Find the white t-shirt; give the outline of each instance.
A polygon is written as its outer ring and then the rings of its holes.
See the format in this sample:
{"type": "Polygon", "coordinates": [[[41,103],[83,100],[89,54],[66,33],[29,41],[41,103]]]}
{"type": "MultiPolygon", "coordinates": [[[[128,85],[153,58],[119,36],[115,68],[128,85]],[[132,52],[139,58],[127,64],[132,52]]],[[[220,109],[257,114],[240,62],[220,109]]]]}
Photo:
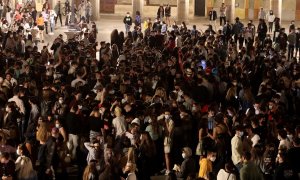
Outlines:
{"type": "Polygon", "coordinates": [[[236,175],[231,173],[230,174],[223,169],[222,169],[218,172],[217,176],[217,180],[236,180],[236,175]]]}
{"type": "Polygon", "coordinates": [[[259,135],[255,134],[251,139],[252,143],[252,147],[254,147],[257,143],[258,145],[258,143],[260,139],[259,135]]]}
{"type": "Polygon", "coordinates": [[[120,116],[122,117],[117,117],[113,119],[112,124],[116,131],[116,133],[115,131],[116,136],[120,136],[124,134],[126,131],[126,127],[125,120],[124,116],[120,116]]]}

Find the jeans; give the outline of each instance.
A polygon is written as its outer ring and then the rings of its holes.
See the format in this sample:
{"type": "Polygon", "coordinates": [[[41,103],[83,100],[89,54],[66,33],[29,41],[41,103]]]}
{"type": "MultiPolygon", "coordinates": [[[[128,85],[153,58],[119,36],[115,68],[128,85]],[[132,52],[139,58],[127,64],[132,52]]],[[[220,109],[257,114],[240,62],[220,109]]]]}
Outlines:
{"type": "Polygon", "coordinates": [[[46,34],[48,34],[48,21],[44,21],[45,26],[46,34]]]}
{"type": "Polygon", "coordinates": [[[57,22],[58,17],[60,19],[61,27],[62,25],[62,18],[61,13],[58,13],[56,18],[55,19],[55,25],[57,22]]]}
{"type": "Polygon", "coordinates": [[[78,135],[73,134],[69,134],[68,139],[67,146],[69,150],[71,153],[72,160],[73,159],[77,158],[76,157],[76,150],[78,146],[79,142],[79,138],[78,135]]]}
{"type": "Polygon", "coordinates": [[[130,30],[131,26],[127,24],[125,24],[125,31],[127,35],[130,30]]]}
{"type": "Polygon", "coordinates": [[[294,52],[295,46],[293,45],[288,45],[288,60],[292,59],[294,56],[294,52]]]}
{"type": "Polygon", "coordinates": [[[273,30],[273,22],[269,22],[269,29],[268,27],[269,32],[272,32],[273,30]]]}
{"type": "Polygon", "coordinates": [[[52,34],[55,28],[55,23],[53,22],[52,24],[50,21],[50,31],[52,34]]]}
{"type": "Polygon", "coordinates": [[[220,26],[224,25],[223,24],[223,21],[225,26],[226,20],[226,16],[221,17],[220,15],[220,26]]]}

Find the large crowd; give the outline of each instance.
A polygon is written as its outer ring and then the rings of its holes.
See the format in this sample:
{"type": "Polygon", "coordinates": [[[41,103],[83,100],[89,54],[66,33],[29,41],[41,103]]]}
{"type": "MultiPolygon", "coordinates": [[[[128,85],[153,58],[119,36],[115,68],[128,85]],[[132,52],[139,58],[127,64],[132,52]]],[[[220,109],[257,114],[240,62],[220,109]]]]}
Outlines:
{"type": "Polygon", "coordinates": [[[62,179],[71,178],[70,169],[76,169],[75,178],[86,180],[116,180],[120,179],[133,180],[149,180],[151,176],[163,174],[169,179],[242,180],[298,180],[300,176],[300,125],[300,68],[298,56],[300,45],[300,32],[292,21],[288,31],[280,27],[280,20],[274,18],[275,33],[261,18],[257,28],[251,20],[246,26],[237,17],[232,24],[222,16],[223,24],[219,30],[210,25],[203,31],[194,26],[190,30],[184,22],[177,24],[163,21],[165,14],[170,18],[171,9],[163,13],[164,8],[160,6],[154,23],[150,18],[141,23],[141,16],[138,11],[134,20],[127,14],[123,21],[125,25],[125,32],[116,29],[111,32],[111,42],[100,42],[99,57],[97,57],[97,28],[94,22],[89,23],[80,16],[80,23],[86,23],[80,35],[67,40],[60,33],[50,45],[39,49],[37,45],[45,39],[33,38],[43,34],[46,25],[42,18],[47,17],[47,11],[52,12],[47,4],[40,16],[35,21],[33,16],[38,14],[34,8],[20,15],[21,9],[17,10],[10,23],[3,17],[1,26],[0,71],[0,175],[3,179],[33,180],[62,179]]]}

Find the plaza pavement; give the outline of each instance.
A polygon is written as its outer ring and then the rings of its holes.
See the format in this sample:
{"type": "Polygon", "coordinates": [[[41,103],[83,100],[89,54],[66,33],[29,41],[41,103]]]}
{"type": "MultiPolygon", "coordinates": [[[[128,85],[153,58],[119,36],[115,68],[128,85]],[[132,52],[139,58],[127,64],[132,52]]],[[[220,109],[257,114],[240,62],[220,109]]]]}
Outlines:
{"type": "MultiPolygon", "coordinates": [[[[103,14],[105,15],[100,15],[100,19],[96,21],[96,23],[98,30],[97,42],[106,41],[106,42],[110,42],[110,35],[112,30],[114,29],[118,29],[119,33],[121,31],[125,31],[125,27],[123,23],[123,17],[121,16],[103,14]]],[[[43,43],[39,43],[39,50],[44,44],[45,46],[48,42],[51,45],[53,41],[59,34],[63,34],[66,40],[66,36],[64,32],[68,32],[68,27],[66,26],[62,26],[62,28],[58,22],[54,35],[45,34],[45,42],[43,43]]],[[[189,19],[186,23],[188,28],[191,28],[194,23],[197,27],[197,29],[201,29],[203,31],[207,29],[209,22],[206,17],[194,17],[193,19],[189,19]]],[[[288,29],[290,22],[282,22],[282,26],[288,29]]],[[[259,21],[255,20],[254,19],[254,23],[257,28],[258,22],[259,21]]],[[[248,21],[249,20],[242,20],[245,26],[248,21]]],[[[219,25],[219,20],[217,20],[217,30],[220,26],[219,25]]],[[[298,24],[300,28],[300,26],[299,22],[295,22],[296,28],[298,24]]],[[[179,26],[182,22],[176,22],[179,26]]],[[[143,17],[143,21],[144,20],[149,17],[143,17]]],[[[152,21],[154,21],[154,17],[151,17],[152,21]]],[[[63,23],[65,19],[65,17],[64,16],[63,19],[63,23]]]]}

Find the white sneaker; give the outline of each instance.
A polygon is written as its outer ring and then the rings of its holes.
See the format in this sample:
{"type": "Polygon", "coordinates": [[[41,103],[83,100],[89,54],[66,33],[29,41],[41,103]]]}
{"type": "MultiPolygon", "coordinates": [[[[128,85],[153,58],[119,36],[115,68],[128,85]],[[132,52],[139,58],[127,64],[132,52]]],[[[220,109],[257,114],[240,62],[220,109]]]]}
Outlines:
{"type": "Polygon", "coordinates": [[[170,174],[170,170],[166,170],[165,173],[165,175],[169,175],[170,174]]]}
{"type": "Polygon", "coordinates": [[[52,32],[50,32],[49,35],[54,35],[54,33],[52,32]]]}

